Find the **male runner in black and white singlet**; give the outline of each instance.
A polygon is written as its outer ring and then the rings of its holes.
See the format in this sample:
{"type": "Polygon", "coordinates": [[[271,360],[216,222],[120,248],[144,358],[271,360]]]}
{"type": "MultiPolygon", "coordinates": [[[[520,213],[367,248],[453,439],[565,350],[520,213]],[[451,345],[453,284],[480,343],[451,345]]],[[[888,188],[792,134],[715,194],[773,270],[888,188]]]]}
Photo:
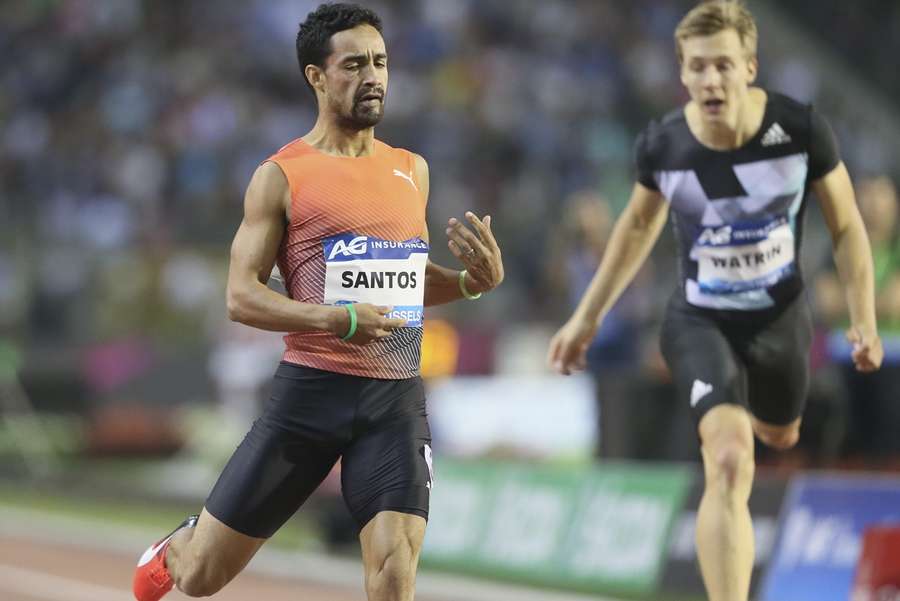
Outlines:
{"type": "Polygon", "coordinates": [[[710,601],[747,601],[754,551],[748,501],[754,473],[753,436],[775,449],[788,449],[796,443],[809,380],[807,356],[811,340],[811,321],[798,262],[807,192],[814,190],[833,240],[834,257],[849,306],[854,363],[861,372],[878,369],[884,353],[876,330],[871,253],[850,180],[827,122],[809,106],[751,85],[757,76],[757,30],[752,16],[739,1],[713,0],[700,4],[686,15],[674,33],[681,78],[691,97],[688,104],[649,126],[638,138],[636,149],[637,179],[630,201],[618,221],[596,276],[570,319],[553,338],[547,358],[555,370],[565,374],[584,365],[584,353],[599,324],[650,252],[671,210],[680,254],[680,288],[669,301],[662,330],[662,352],[672,372],[679,402],[690,403],[698,427],[706,482],[697,517],[697,545],[700,568],[710,601]]]}

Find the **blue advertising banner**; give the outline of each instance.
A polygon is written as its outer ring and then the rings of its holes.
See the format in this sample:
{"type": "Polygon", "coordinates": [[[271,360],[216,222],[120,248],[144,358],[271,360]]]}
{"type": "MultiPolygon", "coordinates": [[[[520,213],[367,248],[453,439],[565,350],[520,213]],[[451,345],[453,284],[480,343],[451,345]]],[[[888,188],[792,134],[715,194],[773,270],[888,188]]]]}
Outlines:
{"type": "Polygon", "coordinates": [[[865,528],[877,524],[900,524],[900,478],[829,476],[804,476],[792,480],[782,514],[779,538],[764,581],[760,598],[764,601],[848,601],[865,528]]]}

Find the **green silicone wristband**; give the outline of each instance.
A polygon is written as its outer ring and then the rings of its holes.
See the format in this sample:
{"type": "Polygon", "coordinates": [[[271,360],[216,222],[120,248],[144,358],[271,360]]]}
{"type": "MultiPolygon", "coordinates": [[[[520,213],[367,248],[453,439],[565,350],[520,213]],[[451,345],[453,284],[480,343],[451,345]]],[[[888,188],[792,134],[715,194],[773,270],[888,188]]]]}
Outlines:
{"type": "Polygon", "coordinates": [[[472,295],[467,289],[465,283],[465,277],[467,273],[467,270],[462,270],[459,274],[459,279],[458,279],[460,291],[465,298],[469,300],[476,300],[482,296],[482,292],[472,295]]]}
{"type": "Polygon", "coordinates": [[[353,303],[348,303],[343,305],[348,312],[350,324],[347,334],[341,338],[344,342],[349,340],[356,334],[358,322],[357,317],[357,313],[353,303]]]}

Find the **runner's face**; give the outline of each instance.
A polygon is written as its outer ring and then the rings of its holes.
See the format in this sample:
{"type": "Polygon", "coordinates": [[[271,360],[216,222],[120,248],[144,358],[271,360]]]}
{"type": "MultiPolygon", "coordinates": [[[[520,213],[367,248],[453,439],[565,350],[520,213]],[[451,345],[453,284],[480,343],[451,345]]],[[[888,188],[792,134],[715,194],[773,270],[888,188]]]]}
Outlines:
{"type": "Polygon", "coordinates": [[[712,35],[690,37],[681,41],[683,60],[681,66],[681,80],[687,89],[692,100],[698,105],[703,122],[711,124],[721,124],[736,127],[741,108],[748,96],[748,87],[755,79],[757,68],[756,59],[747,57],[737,32],[733,29],[727,29],[712,35]]]}
{"type": "Polygon", "coordinates": [[[374,27],[366,24],[334,34],[331,39],[332,52],[325,62],[326,96],[330,109],[345,127],[360,130],[375,126],[382,119],[388,79],[386,48],[382,36],[374,27]]]}

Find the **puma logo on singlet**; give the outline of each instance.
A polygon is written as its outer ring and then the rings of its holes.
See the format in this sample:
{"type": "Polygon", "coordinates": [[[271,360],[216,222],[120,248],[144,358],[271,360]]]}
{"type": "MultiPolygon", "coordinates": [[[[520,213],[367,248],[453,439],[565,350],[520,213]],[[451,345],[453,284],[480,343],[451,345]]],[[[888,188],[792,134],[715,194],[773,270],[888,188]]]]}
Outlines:
{"type": "Polygon", "coordinates": [[[418,193],[418,189],[412,177],[412,171],[408,174],[404,173],[398,169],[395,168],[393,171],[393,175],[400,177],[407,180],[412,186],[418,193]]]}

